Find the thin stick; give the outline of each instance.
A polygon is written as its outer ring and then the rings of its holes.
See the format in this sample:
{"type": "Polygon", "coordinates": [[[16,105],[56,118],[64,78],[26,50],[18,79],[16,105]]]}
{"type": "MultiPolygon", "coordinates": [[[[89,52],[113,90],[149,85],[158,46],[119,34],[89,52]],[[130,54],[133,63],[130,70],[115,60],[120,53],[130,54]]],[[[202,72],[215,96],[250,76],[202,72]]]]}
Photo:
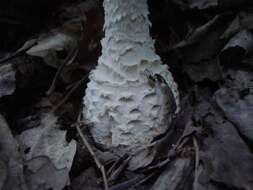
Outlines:
{"type": "Polygon", "coordinates": [[[56,84],[59,79],[60,75],[62,72],[65,66],[73,62],[76,57],[78,53],[78,49],[76,47],[72,49],[72,50],[67,57],[62,63],[58,69],[50,86],[47,92],[45,93],[48,95],[52,94],[52,93],[54,90],[56,86],[56,84]]]}
{"type": "Polygon", "coordinates": [[[154,176],[154,175],[158,173],[160,171],[156,171],[152,173],[143,179],[141,180],[136,184],[130,187],[131,190],[135,188],[144,183],[154,176]]]}
{"type": "Polygon", "coordinates": [[[125,160],[124,160],[122,164],[113,172],[111,174],[108,180],[110,182],[116,181],[121,174],[124,170],[128,164],[131,158],[132,157],[129,157],[125,160]]]}
{"type": "Polygon", "coordinates": [[[64,61],[57,70],[57,71],[49,88],[46,93],[46,95],[48,95],[52,94],[52,93],[54,90],[59,77],[62,71],[66,64],[66,62],[64,61]]]}
{"type": "Polygon", "coordinates": [[[195,167],[194,178],[193,189],[195,190],[197,186],[198,178],[199,162],[200,158],[199,160],[199,147],[198,142],[196,138],[196,137],[193,136],[192,139],[193,139],[193,143],[195,152],[195,167]]]}
{"type": "Polygon", "coordinates": [[[124,155],[114,162],[112,166],[108,169],[107,174],[109,177],[111,175],[116,168],[120,163],[121,162],[125,160],[123,159],[126,159],[128,157],[127,154],[124,154],[124,155]]]}
{"type": "Polygon", "coordinates": [[[0,59],[0,64],[3,64],[8,61],[14,58],[15,58],[20,55],[24,53],[30,49],[37,44],[37,40],[33,40],[35,41],[31,41],[31,43],[27,45],[27,47],[22,48],[13,53],[7,57],[6,57],[2,59],[0,59]]]}
{"type": "Polygon", "coordinates": [[[96,165],[100,170],[102,174],[104,185],[104,189],[107,190],[108,190],[108,183],[105,170],[103,165],[100,162],[96,156],[89,143],[86,139],[82,132],[80,128],[80,123],[76,125],[77,130],[84,144],[93,158],[95,162],[96,165]]]}
{"type": "Polygon", "coordinates": [[[65,88],[65,90],[70,90],[71,89],[78,84],[79,84],[88,78],[89,73],[85,74],[85,76],[79,80],[75,82],[72,83],[65,88]]]}
{"type": "Polygon", "coordinates": [[[108,181],[106,175],[106,173],[103,165],[101,165],[101,171],[104,183],[104,189],[106,190],[110,189],[108,187],[108,181]]]}
{"type": "Polygon", "coordinates": [[[54,107],[52,111],[54,112],[58,110],[70,97],[75,91],[85,80],[88,76],[89,75],[85,75],[83,78],[76,83],[75,84],[72,88],[59,103],[54,107]]]}

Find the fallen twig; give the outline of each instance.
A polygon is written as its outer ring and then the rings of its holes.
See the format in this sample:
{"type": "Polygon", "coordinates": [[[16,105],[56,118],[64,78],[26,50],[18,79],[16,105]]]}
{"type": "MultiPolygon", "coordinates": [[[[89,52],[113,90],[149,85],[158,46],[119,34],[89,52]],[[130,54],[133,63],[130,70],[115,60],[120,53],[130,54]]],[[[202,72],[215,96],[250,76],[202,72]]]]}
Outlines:
{"type": "Polygon", "coordinates": [[[88,76],[89,75],[85,75],[83,78],[76,83],[75,84],[72,88],[64,97],[56,106],[55,105],[52,111],[54,112],[58,110],[69,98],[81,84],[85,81],[88,76]]]}
{"type": "Polygon", "coordinates": [[[198,142],[195,136],[192,137],[195,153],[195,168],[194,177],[193,188],[194,190],[197,189],[198,176],[199,164],[199,147],[198,142]]]}
{"type": "Polygon", "coordinates": [[[122,161],[128,157],[126,153],[125,155],[124,155],[115,161],[112,166],[108,169],[107,174],[107,176],[110,176],[116,168],[122,161]]]}
{"type": "Polygon", "coordinates": [[[8,56],[2,59],[0,59],[0,64],[2,64],[14,58],[15,58],[20,55],[24,53],[31,48],[37,44],[37,40],[31,40],[30,43],[29,43],[25,46],[19,49],[15,52],[8,56]]]}
{"type": "Polygon", "coordinates": [[[79,115],[77,123],[76,124],[76,128],[85,146],[86,147],[93,158],[95,162],[96,165],[101,172],[103,179],[104,185],[104,189],[107,190],[108,190],[108,183],[105,170],[103,165],[100,162],[96,156],[89,143],[86,139],[81,129],[80,128],[81,122],[79,121],[80,119],[80,115],[79,115]]]}
{"type": "Polygon", "coordinates": [[[127,166],[131,158],[130,155],[128,158],[124,160],[122,164],[113,172],[111,174],[108,180],[110,182],[116,181],[123,171],[127,166]]]}
{"type": "Polygon", "coordinates": [[[57,70],[57,71],[49,88],[46,93],[46,95],[48,95],[52,94],[55,89],[56,85],[57,82],[62,71],[66,64],[66,61],[62,62],[62,63],[57,70]]]}
{"type": "Polygon", "coordinates": [[[60,75],[63,70],[65,66],[73,62],[76,57],[78,53],[78,48],[74,47],[76,48],[73,48],[67,57],[62,63],[58,69],[50,86],[47,92],[45,93],[48,95],[52,94],[52,93],[54,90],[56,86],[56,84],[59,79],[60,75]]]}
{"type": "Polygon", "coordinates": [[[147,181],[155,175],[161,171],[156,171],[152,173],[143,179],[139,181],[139,182],[134,185],[130,187],[130,190],[131,190],[146,182],[147,181]]]}

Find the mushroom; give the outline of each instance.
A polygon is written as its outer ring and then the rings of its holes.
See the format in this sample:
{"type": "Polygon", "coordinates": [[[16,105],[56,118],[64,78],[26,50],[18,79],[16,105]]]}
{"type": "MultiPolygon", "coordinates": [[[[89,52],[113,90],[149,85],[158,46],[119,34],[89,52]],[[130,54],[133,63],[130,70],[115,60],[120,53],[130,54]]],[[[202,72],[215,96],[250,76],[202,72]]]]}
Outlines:
{"type": "Polygon", "coordinates": [[[173,113],[170,102],[172,97],[176,105],[176,111],[179,111],[179,94],[177,89],[177,85],[174,81],[172,75],[168,70],[168,66],[162,64],[159,56],[155,53],[154,42],[149,33],[151,24],[148,18],[149,14],[147,0],[104,0],[105,22],[104,24],[105,36],[102,41],[102,54],[99,59],[96,68],[92,70],[89,76],[90,81],[87,85],[84,101],[83,115],[86,123],[92,125],[90,130],[95,142],[105,148],[111,149],[120,148],[133,150],[137,147],[147,147],[155,137],[166,132],[171,121],[171,117],[173,113]],[[154,76],[158,76],[164,79],[164,84],[154,76]],[[171,92],[172,96],[166,93],[171,92]],[[163,90],[164,86],[168,90],[163,90]]]}

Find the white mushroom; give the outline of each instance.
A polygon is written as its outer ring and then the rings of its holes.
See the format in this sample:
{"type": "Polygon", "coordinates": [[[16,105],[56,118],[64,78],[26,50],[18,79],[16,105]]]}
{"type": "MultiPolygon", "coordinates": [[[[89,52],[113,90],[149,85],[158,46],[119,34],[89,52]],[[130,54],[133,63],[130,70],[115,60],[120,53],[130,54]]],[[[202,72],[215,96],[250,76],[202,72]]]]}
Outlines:
{"type": "Polygon", "coordinates": [[[102,42],[102,54],[99,59],[97,67],[91,72],[89,77],[90,81],[87,86],[86,93],[84,100],[84,109],[83,111],[85,122],[92,125],[91,132],[93,137],[96,142],[106,148],[126,147],[131,148],[149,145],[153,138],[165,132],[169,128],[171,111],[168,105],[169,95],[165,94],[163,90],[159,90],[157,86],[150,85],[148,77],[144,74],[146,70],[154,74],[158,74],[164,78],[174,97],[178,111],[179,97],[177,89],[177,85],[174,80],[166,65],[162,65],[160,58],[155,52],[154,43],[149,33],[150,23],[148,16],[149,15],[147,0],[104,0],[105,20],[104,28],[105,32],[105,36],[102,42]]]}

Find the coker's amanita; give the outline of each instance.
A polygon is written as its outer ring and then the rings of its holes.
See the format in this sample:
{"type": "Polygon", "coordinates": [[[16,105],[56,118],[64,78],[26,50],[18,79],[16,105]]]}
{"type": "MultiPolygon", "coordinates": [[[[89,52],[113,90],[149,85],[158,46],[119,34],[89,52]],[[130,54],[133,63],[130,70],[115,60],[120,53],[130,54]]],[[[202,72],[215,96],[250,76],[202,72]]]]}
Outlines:
{"type": "Polygon", "coordinates": [[[177,85],[168,69],[167,65],[162,65],[160,58],[155,52],[154,42],[150,36],[149,31],[151,24],[148,18],[149,14],[147,0],[104,0],[105,20],[104,26],[105,36],[102,42],[102,54],[99,59],[97,67],[91,72],[89,77],[90,81],[87,85],[86,92],[84,99],[84,108],[83,113],[85,122],[92,125],[91,130],[91,134],[96,142],[106,148],[126,147],[131,149],[142,146],[148,146],[155,136],[162,134],[169,128],[171,109],[168,105],[169,96],[156,86],[151,86],[149,80],[145,73],[148,71],[151,73],[160,75],[164,78],[174,97],[178,112],[179,106],[179,94],[177,89],[177,85]]]}

